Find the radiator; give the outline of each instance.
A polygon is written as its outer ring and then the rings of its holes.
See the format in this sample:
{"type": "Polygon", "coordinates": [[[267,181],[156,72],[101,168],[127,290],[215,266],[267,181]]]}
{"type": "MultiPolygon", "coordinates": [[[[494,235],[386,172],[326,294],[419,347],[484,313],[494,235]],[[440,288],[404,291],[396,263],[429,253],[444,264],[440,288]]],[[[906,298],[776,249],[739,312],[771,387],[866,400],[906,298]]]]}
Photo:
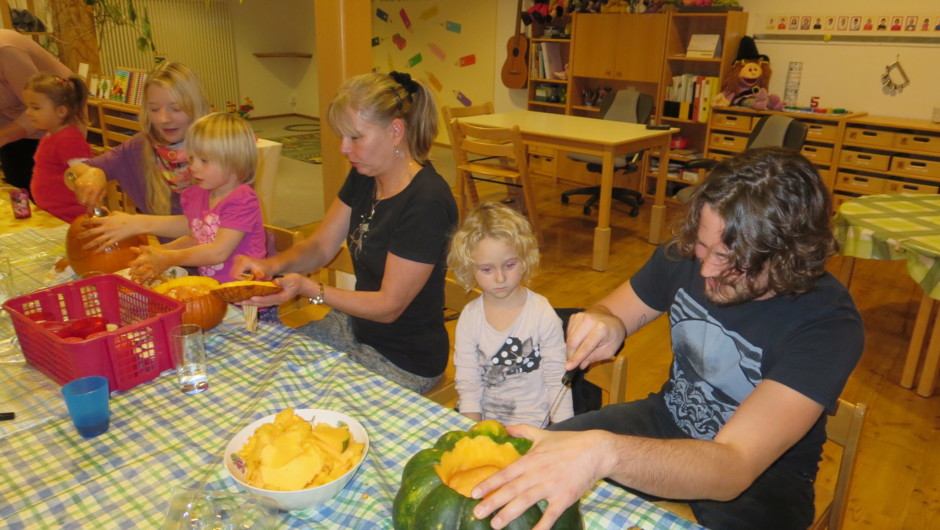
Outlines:
{"type": "MultiPolygon", "coordinates": [[[[237,73],[234,37],[230,12],[230,2],[223,0],[134,0],[140,18],[146,8],[151,23],[154,42],[158,53],[169,60],[184,63],[194,71],[203,83],[210,102],[217,111],[226,111],[225,102],[231,101],[236,103],[240,102],[237,73]]],[[[153,55],[149,52],[143,53],[137,50],[136,43],[140,32],[136,27],[109,24],[98,35],[103,74],[111,76],[118,67],[150,70],[154,65],[153,55]]]]}

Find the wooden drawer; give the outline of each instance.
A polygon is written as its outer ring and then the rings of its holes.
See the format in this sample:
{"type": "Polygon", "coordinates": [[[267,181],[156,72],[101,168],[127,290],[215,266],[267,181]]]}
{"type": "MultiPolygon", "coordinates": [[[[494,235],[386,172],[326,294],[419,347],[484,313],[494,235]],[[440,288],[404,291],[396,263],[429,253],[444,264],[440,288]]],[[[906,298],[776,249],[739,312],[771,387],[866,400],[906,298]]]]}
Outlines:
{"type": "Polygon", "coordinates": [[[818,171],[823,182],[826,187],[830,191],[834,189],[835,175],[836,174],[835,170],[826,170],[817,168],[818,171]]]}
{"type": "Polygon", "coordinates": [[[940,190],[940,186],[915,182],[909,182],[893,180],[887,180],[883,193],[912,193],[935,194],[940,190]]]}
{"type": "Polygon", "coordinates": [[[836,178],[835,189],[864,194],[876,194],[883,193],[886,186],[886,180],[880,178],[854,174],[839,172],[836,178]]]}
{"type": "Polygon", "coordinates": [[[844,135],[844,141],[854,143],[874,146],[887,147],[893,147],[895,139],[895,132],[866,129],[850,126],[846,128],[844,135]]]}
{"type": "Polygon", "coordinates": [[[828,163],[832,161],[833,148],[829,147],[805,144],[801,149],[801,153],[808,158],[819,163],[828,163]]]}
{"type": "Polygon", "coordinates": [[[891,171],[904,174],[921,177],[928,176],[926,177],[940,178],[940,161],[926,160],[907,157],[899,155],[895,155],[891,161],[891,171]]]}
{"type": "Polygon", "coordinates": [[[833,202],[833,210],[837,212],[843,203],[853,199],[858,198],[853,195],[848,195],[836,193],[832,196],[833,202]]]}
{"type": "Polygon", "coordinates": [[[709,146],[711,148],[738,151],[743,151],[747,145],[748,137],[719,133],[712,133],[710,137],[709,146]]]}
{"type": "Polygon", "coordinates": [[[838,129],[838,125],[814,123],[805,123],[807,127],[807,138],[811,140],[831,140],[833,141],[837,139],[838,129]]]}
{"type": "Polygon", "coordinates": [[[872,153],[843,149],[840,155],[840,165],[850,167],[867,170],[884,171],[888,170],[892,158],[888,155],[876,154],[872,153]]]}
{"type": "Polygon", "coordinates": [[[936,136],[923,134],[907,133],[900,132],[896,134],[894,146],[903,149],[911,149],[925,152],[940,153],[940,136],[936,136]]]}
{"type": "Polygon", "coordinates": [[[744,131],[750,131],[752,127],[752,117],[750,116],[731,114],[727,114],[713,111],[710,121],[712,126],[717,128],[730,129],[744,131]]]}

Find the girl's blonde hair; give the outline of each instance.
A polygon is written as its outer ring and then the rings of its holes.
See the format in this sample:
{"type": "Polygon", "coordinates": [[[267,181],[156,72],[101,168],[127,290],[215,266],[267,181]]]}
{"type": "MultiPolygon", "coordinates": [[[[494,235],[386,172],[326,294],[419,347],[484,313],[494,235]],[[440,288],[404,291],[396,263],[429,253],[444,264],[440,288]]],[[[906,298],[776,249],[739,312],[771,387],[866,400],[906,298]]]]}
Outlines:
{"type": "MultiPolygon", "coordinates": [[[[139,117],[141,128],[151,146],[165,144],[166,142],[150,119],[147,97],[150,86],[159,86],[169,91],[181,110],[195,121],[210,112],[209,104],[201,83],[194,73],[186,66],[177,62],[164,62],[149,72],[143,87],[145,101],[141,106],[139,117]]],[[[156,163],[156,156],[152,149],[144,149],[143,154],[143,164],[146,183],[146,195],[149,208],[152,214],[163,215],[169,214],[171,209],[170,190],[165,178],[156,163]]]]}
{"type": "Polygon", "coordinates": [[[190,126],[185,135],[186,150],[188,155],[203,158],[219,164],[225,174],[235,174],[240,183],[251,183],[254,178],[258,159],[258,155],[254,133],[250,126],[244,119],[231,114],[216,112],[202,117],[190,126]]]}
{"type": "Polygon", "coordinates": [[[328,121],[333,131],[342,136],[360,136],[361,132],[356,130],[351,121],[349,111],[354,111],[365,120],[384,128],[397,118],[404,122],[408,150],[417,162],[424,164],[438,130],[437,110],[433,95],[422,83],[411,79],[410,74],[393,72],[391,74],[375,73],[361,74],[348,79],[341,85],[328,110],[328,121]]]}
{"type": "Polygon", "coordinates": [[[25,89],[47,96],[55,107],[64,106],[67,112],[62,124],[73,125],[80,125],[86,122],[86,115],[85,111],[89,92],[87,86],[82,78],[74,75],[68,77],[64,77],[43,73],[37,73],[28,80],[25,89]]]}
{"type": "Polygon", "coordinates": [[[483,202],[471,211],[452,238],[447,263],[459,283],[468,290],[475,286],[476,264],[471,256],[484,238],[491,238],[509,243],[517,252],[524,266],[522,281],[526,285],[538,271],[540,256],[537,239],[528,220],[515,210],[501,203],[493,202],[483,202]]]}

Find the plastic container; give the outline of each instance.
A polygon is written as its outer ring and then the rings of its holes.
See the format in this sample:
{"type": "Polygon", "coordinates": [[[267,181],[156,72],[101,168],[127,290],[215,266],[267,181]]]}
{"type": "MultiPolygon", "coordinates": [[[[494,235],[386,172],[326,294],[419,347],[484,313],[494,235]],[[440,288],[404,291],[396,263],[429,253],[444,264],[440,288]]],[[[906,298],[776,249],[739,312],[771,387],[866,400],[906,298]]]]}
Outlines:
{"type": "Polygon", "coordinates": [[[71,282],[10,299],[2,307],[9,312],[22,349],[27,362],[61,385],[78,378],[97,375],[107,377],[111,391],[126,391],[137,385],[154,379],[165,371],[173,369],[170,341],[170,330],[181,323],[183,304],[114,274],[107,274],[71,282]],[[70,322],[87,317],[103,317],[108,324],[116,325],[117,329],[95,333],[83,340],[75,337],[63,338],[41,325],[40,321],[70,322]]]}

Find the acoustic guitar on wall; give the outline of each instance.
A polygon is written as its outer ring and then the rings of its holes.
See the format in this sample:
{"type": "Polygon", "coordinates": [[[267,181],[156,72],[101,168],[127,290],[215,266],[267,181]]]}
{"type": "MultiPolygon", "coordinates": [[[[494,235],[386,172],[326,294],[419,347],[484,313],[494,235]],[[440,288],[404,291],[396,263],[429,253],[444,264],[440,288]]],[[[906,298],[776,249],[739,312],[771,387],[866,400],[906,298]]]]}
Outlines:
{"type": "Polygon", "coordinates": [[[527,62],[528,40],[522,31],[520,27],[522,0],[519,0],[516,12],[516,33],[509,40],[507,46],[507,58],[502,68],[501,75],[502,82],[507,88],[518,89],[526,87],[528,79],[528,69],[527,62]]]}

